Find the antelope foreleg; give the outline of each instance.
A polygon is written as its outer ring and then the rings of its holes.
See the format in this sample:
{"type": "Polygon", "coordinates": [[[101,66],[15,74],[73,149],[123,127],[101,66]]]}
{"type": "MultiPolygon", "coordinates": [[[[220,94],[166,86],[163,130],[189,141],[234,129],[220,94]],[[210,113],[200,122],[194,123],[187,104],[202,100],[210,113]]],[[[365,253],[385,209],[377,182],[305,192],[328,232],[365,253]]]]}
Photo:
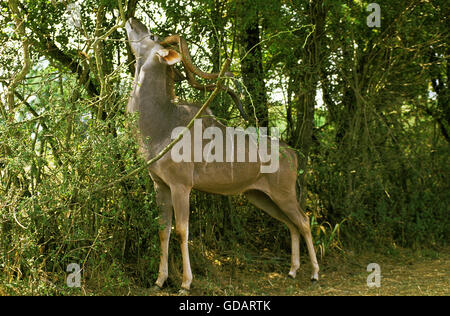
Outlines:
{"type": "Polygon", "coordinates": [[[189,291],[192,280],[192,275],[189,256],[188,243],[189,210],[189,202],[190,188],[179,186],[171,187],[172,199],[174,210],[176,226],[176,232],[179,237],[183,263],[183,275],[181,288],[189,291]]]}

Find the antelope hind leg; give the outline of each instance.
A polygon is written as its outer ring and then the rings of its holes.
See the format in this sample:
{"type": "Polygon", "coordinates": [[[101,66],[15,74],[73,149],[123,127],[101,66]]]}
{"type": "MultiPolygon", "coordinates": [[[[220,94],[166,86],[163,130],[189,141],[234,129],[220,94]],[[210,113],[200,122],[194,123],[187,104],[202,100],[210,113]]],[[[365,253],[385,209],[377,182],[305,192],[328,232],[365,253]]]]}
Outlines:
{"type": "Polygon", "coordinates": [[[289,274],[290,277],[295,278],[297,271],[300,266],[300,236],[299,232],[297,228],[288,217],[285,216],[282,211],[271,199],[271,198],[261,191],[254,190],[245,192],[245,195],[252,204],[261,209],[276,219],[282,222],[287,225],[290,231],[291,235],[291,266],[289,274]]]}

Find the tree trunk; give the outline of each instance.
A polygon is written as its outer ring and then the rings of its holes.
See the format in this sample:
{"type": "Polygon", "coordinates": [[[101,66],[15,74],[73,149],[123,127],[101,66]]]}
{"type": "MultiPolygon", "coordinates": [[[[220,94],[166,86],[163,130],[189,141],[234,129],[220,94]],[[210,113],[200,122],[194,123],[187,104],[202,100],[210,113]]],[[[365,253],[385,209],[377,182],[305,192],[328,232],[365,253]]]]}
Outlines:
{"type": "Polygon", "coordinates": [[[239,5],[239,23],[240,27],[239,34],[239,50],[241,61],[241,68],[243,83],[246,88],[246,97],[244,103],[244,108],[249,117],[251,124],[263,127],[267,127],[269,123],[268,107],[265,83],[265,73],[263,68],[262,53],[259,23],[259,13],[254,7],[253,2],[245,1],[239,5]]]}
{"type": "Polygon", "coordinates": [[[309,24],[315,25],[314,31],[308,38],[301,57],[302,61],[302,72],[300,82],[300,86],[297,94],[298,98],[298,104],[296,125],[293,138],[290,143],[300,150],[299,161],[299,176],[298,181],[300,188],[300,205],[305,210],[306,202],[307,182],[305,177],[308,159],[312,142],[314,122],[314,114],[315,100],[320,68],[319,65],[320,59],[319,54],[321,51],[321,44],[324,28],[326,13],[322,0],[309,3],[309,24]]]}

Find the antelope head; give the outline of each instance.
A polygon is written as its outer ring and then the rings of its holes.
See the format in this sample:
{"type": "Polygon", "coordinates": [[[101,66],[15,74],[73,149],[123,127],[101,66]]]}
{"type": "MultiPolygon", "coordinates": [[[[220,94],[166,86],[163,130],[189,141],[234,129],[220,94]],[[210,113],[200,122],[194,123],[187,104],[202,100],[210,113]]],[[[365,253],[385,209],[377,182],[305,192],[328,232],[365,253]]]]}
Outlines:
{"type": "Polygon", "coordinates": [[[173,65],[181,60],[181,55],[173,49],[164,48],[158,41],[158,37],[152,34],[147,28],[147,27],[135,18],[131,18],[126,22],[125,26],[128,35],[130,46],[136,58],[138,66],[138,70],[144,65],[149,58],[159,58],[159,61],[168,65],[173,65]]]}
{"type": "MultiPolygon", "coordinates": [[[[160,62],[165,63],[170,66],[182,61],[186,73],[186,77],[182,76],[179,71],[175,71],[173,67],[169,67],[167,82],[168,93],[169,99],[174,99],[175,95],[174,88],[174,84],[175,78],[182,79],[187,79],[190,85],[195,88],[201,90],[207,90],[211,91],[215,89],[216,84],[209,84],[205,85],[201,84],[195,79],[195,75],[208,80],[214,80],[218,78],[219,73],[209,73],[201,71],[192,61],[186,41],[180,35],[173,35],[166,38],[160,42],[157,37],[149,31],[145,25],[135,18],[130,18],[125,25],[128,35],[129,42],[137,63],[136,72],[136,76],[138,76],[141,68],[151,55],[160,58],[160,62]],[[179,49],[178,53],[174,48],[179,49]]],[[[240,99],[234,91],[227,86],[221,88],[228,93],[236,105],[243,118],[248,120],[243,109],[240,99]]],[[[229,72],[225,75],[232,78],[233,74],[229,72]]]]}

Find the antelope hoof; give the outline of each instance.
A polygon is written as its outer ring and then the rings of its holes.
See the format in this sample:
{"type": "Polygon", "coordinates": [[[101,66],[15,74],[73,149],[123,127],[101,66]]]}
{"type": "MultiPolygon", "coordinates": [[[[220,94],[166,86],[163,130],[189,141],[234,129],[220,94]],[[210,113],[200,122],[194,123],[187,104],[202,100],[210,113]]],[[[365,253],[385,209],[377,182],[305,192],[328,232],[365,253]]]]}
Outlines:
{"type": "Polygon", "coordinates": [[[189,296],[189,290],[183,288],[179,290],[178,295],[181,296],[189,296]]]}
{"type": "Polygon", "coordinates": [[[290,278],[295,279],[296,276],[296,272],[290,271],[288,275],[290,278]]]}
{"type": "Polygon", "coordinates": [[[162,290],[162,286],[161,288],[158,284],[155,284],[151,289],[152,291],[157,292],[161,291],[162,290]]]}

